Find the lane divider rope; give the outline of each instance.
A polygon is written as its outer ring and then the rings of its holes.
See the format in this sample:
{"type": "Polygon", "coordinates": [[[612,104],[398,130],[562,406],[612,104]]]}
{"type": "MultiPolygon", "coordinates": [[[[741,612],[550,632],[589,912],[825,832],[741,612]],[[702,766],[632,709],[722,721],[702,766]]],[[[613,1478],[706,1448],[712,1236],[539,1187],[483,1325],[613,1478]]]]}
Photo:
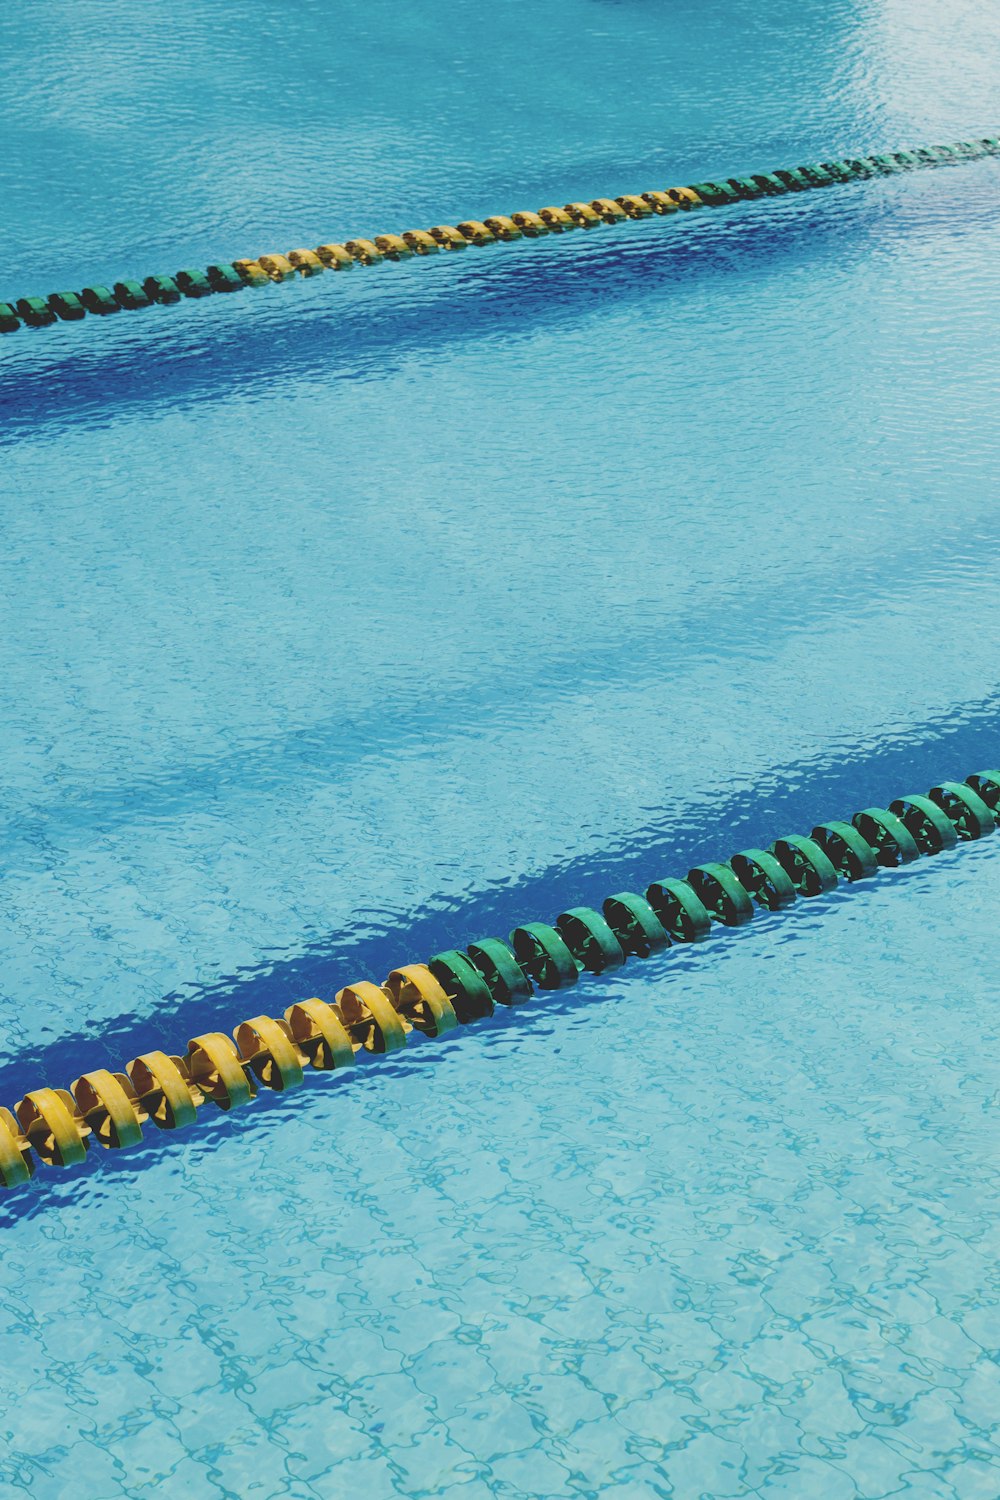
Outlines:
{"type": "Polygon", "coordinates": [[[404,1047],[413,1031],[432,1038],[530,998],[535,990],[556,990],[575,984],[583,972],[599,975],[677,945],[705,940],[716,925],[735,928],[751,920],[757,907],[773,910],[831,891],[842,877],[851,883],[873,876],[880,866],[897,866],[992,833],[1000,822],[1000,770],[989,770],[893,801],[888,808],[868,807],[848,821],[833,820],[816,825],[810,836],[793,835],[693,868],[684,879],[662,877],[642,894],[619,892],[608,897],[601,912],[586,906],[567,909],[551,924],[531,921],[513,930],[508,941],[490,937],[393,970],[381,986],[363,979],[340,989],[332,1003],[315,997],[295,1002],[279,1018],[260,1014],[237,1024],[231,1036],[215,1031],[191,1039],[183,1056],[153,1051],[130,1060],[122,1073],[100,1069],[81,1075],[68,1089],[41,1087],[25,1094],[12,1110],[0,1107],[0,1180],[8,1189],[28,1182],[35,1172],[35,1158],[51,1166],[69,1167],[83,1162],[91,1144],[118,1150],[138,1144],[146,1121],[168,1131],[191,1125],[208,1103],[226,1111],[249,1103],[261,1088],[286,1092],[302,1083],[307,1070],[338,1071],[372,1055],[393,1053],[404,1047]]]}
{"type": "Polygon", "coordinates": [[[570,203],[552,207],[396,234],[386,234],[247,258],[117,283],[0,302],[0,333],[16,332],[21,326],[39,327],[113,313],[258,286],[362,266],[373,266],[434,254],[617,223],[795,192],[928,166],[953,164],[1000,153],[1000,138],[994,137],[879,155],[832,161],[667,189],[570,203]]]}

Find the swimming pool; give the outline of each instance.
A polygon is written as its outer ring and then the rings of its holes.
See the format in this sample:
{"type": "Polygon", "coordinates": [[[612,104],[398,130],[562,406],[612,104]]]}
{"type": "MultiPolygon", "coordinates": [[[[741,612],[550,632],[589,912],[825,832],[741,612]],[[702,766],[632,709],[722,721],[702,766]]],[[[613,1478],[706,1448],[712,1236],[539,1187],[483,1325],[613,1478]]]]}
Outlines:
{"type": "MultiPolygon", "coordinates": [[[[997,762],[996,429],[997,162],[981,163],[557,240],[17,335],[0,348],[3,408],[4,1100],[358,978],[900,793],[997,762]]],[[[300,1093],[108,1156],[5,1197],[1,1493],[58,1496],[562,1495],[993,1496],[997,1489],[995,852],[987,840],[685,950],[300,1093]]],[[[81,3],[4,20],[9,295],[326,238],[992,131],[1000,30],[986,5],[654,6],[641,0],[340,10],[306,2],[281,14],[191,3],[168,25],[138,6],[81,3]]]]}

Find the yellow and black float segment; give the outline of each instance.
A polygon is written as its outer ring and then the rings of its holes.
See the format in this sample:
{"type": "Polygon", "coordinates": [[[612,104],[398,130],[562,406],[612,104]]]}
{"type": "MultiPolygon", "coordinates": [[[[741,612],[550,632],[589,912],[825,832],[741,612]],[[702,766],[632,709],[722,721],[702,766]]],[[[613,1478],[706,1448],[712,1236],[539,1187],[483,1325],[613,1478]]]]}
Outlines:
{"type": "Polygon", "coordinates": [[[578,227],[583,227],[570,214],[566,208],[554,207],[547,207],[539,210],[539,216],[550,231],[558,233],[572,230],[578,227]]]}
{"type": "Polygon", "coordinates": [[[300,1086],[306,1073],[338,1071],[369,1057],[401,1050],[414,1032],[433,1040],[493,1014],[494,1007],[524,1003],[537,991],[571,988],[584,973],[600,976],[679,944],[704,941],[715,929],[746,925],[760,908],[773,912],[833,890],[842,878],[852,884],[875,876],[880,867],[895,867],[992,834],[1000,821],[1000,770],[990,769],[894,800],[889,808],[867,807],[849,820],[832,819],[815,825],[810,836],[789,834],[765,848],[748,848],[724,861],[700,863],[683,879],[668,877],[651,882],[644,893],[619,892],[605,899],[602,908],[571,906],[550,923],[534,921],[515,928],[508,941],[489,937],[392,970],[382,986],[362,979],[339,990],[333,1003],[315,996],[293,1003],[280,1018],[261,1014],[239,1023],[231,1036],[213,1031],[192,1038],[183,1057],[155,1050],[132,1059],[121,1073],[101,1068],[77,1077],[70,1090],[43,1086],[25,1094],[12,1110],[0,1107],[0,1184],[11,1189],[31,1181],[38,1162],[55,1168],[81,1164],[92,1141],[111,1151],[139,1145],[145,1122],[167,1131],[191,1126],[208,1103],[226,1111],[251,1103],[261,1089],[285,1093],[300,1086]]]}
{"type": "Polygon", "coordinates": [[[237,1053],[245,1066],[249,1067],[260,1085],[278,1091],[296,1087],[303,1082],[303,1059],[294,1044],[288,1022],[261,1015],[244,1022],[236,1028],[235,1037],[237,1053]]]}
{"type": "Polygon", "coordinates": [[[162,1052],[155,1051],[140,1056],[127,1065],[126,1073],[139,1108],[141,1118],[151,1120],[158,1128],[169,1130],[183,1128],[196,1120],[196,1100],[189,1081],[186,1067],[180,1058],[168,1056],[162,1052]]]}
{"type": "Polygon", "coordinates": [[[460,1020],[452,1000],[429,966],[412,964],[401,966],[390,973],[384,985],[385,991],[407,1029],[415,1029],[430,1037],[437,1037],[459,1026],[460,1020]]]}
{"type": "Polygon", "coordinates": [[[195,1038],[189,1043],[185,1069],[195,1094],[201,1097],[196,1102],[211,1101],[225,1111],[249,1102],[257,1094],[250,1068],[245,1069],[235,1043],[223,1033],[208,1033],[195,1038]]]}
{"type": "Polygon", "coordinates": [[[549,233],[549,225],[539,214],[529,211],[518,211],[512,215],[512,219],[519,232],[529,238],[539,237],[549,233]]]}
{"type": "Polygon", "coordinates": [[[71,1091],[80,1120],[96,1141],[105,1148],[122,1149],[138,1143],[142,1137],[141,1120],[136,1096],[127,1075],[119,1076],[104,1070],[96,1070],[76,1080],[71,1091]]]}
{"type": "Polygon", "coordinates": [[[469,242],[457,227],[446,225],[432,226],[428,231],[429,235],[438,243],[439,247],[449,250],[461,250],[467,248],[469,242]]]}
{"type": "Polygon", "coordinates": [[[394,261],[398,261],[411,258],[414,251],[403,237],[395,234],[377,235],[374,244],[384,257],[394,261]]]}
{"type": "Polygon", "coordinates": [[[590,207],[604,223],[611,224],[622,222],[628,217],[625,211],[617,201],[609,198],[598,198],[591,201],[590,207]]]}
{"type": "Polygon", "coordinates": [[[84,1160],[87,1147],[82,1118],[78,1114],[75,1100],[69,1092],[63,1089],[41,1088],[26,1095],[15,1107],[15,1114],[23,1137],[43,1163],[64,1167],[78,1164],[84,1160]]]}
{"type": "Polygon", "coordinates": [[[440,254],[442,247],[430,231],[418,230],[412,230],[403,232],[402,238],[409,247],[413,253],[420,255],[440,254]]]}
{"type": "Polygon", "coordinates": [[[443,225],[280,252],[178,271],[174,275],[116,282],[112,288],[97,284],[75,291],[24,297],[0,304],[0,333],[14,332],[22,327],[45,328],[59,321],[77,321],[88,313],[100,315],[237,290],[353,267],[382,265],[457,249],[538,238],[547,234],[666,215],[703,206],[718,207],[856,181],[917,168],[957,163],[1000,154],[1000,138],[991,137],[942,146],[805,165],[690,185],[569,203],[563,205],[463,221],[457,226],[443,225]]]}
{"type": "Polygon", "coordinates": [[[631,219],[640,219],[652,216],[653,208],[642,195],[624,195],[617,198],[617,202],[624,211],[627,217],[631,219]]]}
{"type": "Polygon", "coordinates": [[[689,210],[703,205],[703,200],[693,188],[681,187],[669,189],[668,194],[681,209],[689,210]]]}
{"type": "Polygon", "coordinates": [[[572,202],[565,205],[565,211],[568,217],[572,219],[576,227],[589,228],[598,227],[603,221],[601,215],[587,202],[572,202]]]}
{"type": "Polygon", "coordinates": [[[311,276],[322,274],[325,268],[323,262],[316,251],[305,249],[297,249],[289,252],[287,258],[290,265],[303,276],[311,276]]]}
{"type": "Polygon", "coordinates": [[[369,981],[359,981],[339,991],[336,998],[336,1006],[344,1026],[357,1050],[375,1053],[386,1053],[402,1049],[406,1043],[407,1032],[402,1020],[385,991],[369,981]]]}
{"type": "Polygon", "coordinates": [[[340,1013],[334,1006],[317,997],[313,997],[294,1004],[286,1010],[285,1016],[290,1036],[305,1063],[320,1071],[331,1071],[353,1065],[355,1059],[356,1047],[340,1013]]]}
{"type": "Polygon", "coordinates": [[[255,259],[239,259],[232,263],[237,273],[245,284],[253,286],[267,285],[270,279],[266,271],[255,259]]]}
{"type": "Polygon", "coordinates": [[[295,279],[296,271],[294,266],[284,254],[266,254],[258,257],[257,262],[271,280],[277,282],[295,279]]]}
{"type": "Polygon", "coordinates": [[[504,216],[492,216],[484,221],[485,226],[497,240],[508,242],[518,240],[523,237],[521,229],[512,217],[504,216]]]}
{"type": "Polygon", "coordinates": [[[678,212],[678,205],[667,191],[650,191],[641,195],[654,213],[662,216],[678,212]]]}
{"type": "Polygon", "coordinates": [[[345,248],[357,263],[367,266],[381,265],[386,258],[373,240],[360,238],[350,240],[345,242],[345,248]]]}
{"type": "Polygon", "coordinates": [[[0,1108],[0,1183],[8,1188],[24,1184],[34,1175],[35,1165],[31,1144],[23,1133],[21,1125],[12,1112],[5,1108],[0,1108]]]}
{"type": "Polygon", "coordinates": [[[354,259],[344,245],[333,243],[318,246],[316,252],[317,257],[326,268],[334,270],[349,270],[354,264],[354,259]]]}
{"type": "Polygon", "coordinates": [[[464,220],[457,226],[458,230],[468,243],[481,246],[493,243],[498,238],[485,222],[474,220],[464,220]]]}

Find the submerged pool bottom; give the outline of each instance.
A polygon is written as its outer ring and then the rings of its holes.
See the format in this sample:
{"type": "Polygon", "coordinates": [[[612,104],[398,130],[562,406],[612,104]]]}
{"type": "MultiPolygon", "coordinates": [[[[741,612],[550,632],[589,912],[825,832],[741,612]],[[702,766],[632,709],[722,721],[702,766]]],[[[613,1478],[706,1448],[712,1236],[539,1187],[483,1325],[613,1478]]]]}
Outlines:
{"type": "Polygon", "coordinates": [[[995,1422],[1000,1383],[994,1214],[998,1175],[993,1108],[1000,1082],[995,984],[1000,867],[987,840],[781,914],[765,912],[718,947],[691,946],[608,976],[598,992],[495,1013],[473,1040],[462,1031],[299,1098],[270,1094],[258,1109],[59,1179],[46,1195],[9,1197],[4,1235],[2,1492],[57,1496],[254,1496],[707,1496],[981,1496],[995,1491],[1000,1468],[995,1422]]]}

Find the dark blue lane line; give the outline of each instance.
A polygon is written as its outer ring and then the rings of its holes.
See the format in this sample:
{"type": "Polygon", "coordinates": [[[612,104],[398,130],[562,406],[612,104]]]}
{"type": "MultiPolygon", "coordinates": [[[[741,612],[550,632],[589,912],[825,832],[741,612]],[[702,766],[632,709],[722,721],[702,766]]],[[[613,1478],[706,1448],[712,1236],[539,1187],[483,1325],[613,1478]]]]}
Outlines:
{"type": "MultiPolygon", "coordinates": [[[[495,681],[478,674],[433,695],[401,694],[397,704],[387,697],[365,710],[334,714],[263,739],[251,746],[124,783],[94,786],[15,810],[0,825],[0,882],[18,868],[18,851],[23,849],[37,865],[40,845],[53,838],[62,852],[68,843],[85,844],[116,831],[187,814],[215,798],[220,787],[252,794],[334,780],[384,753],[419,732],[425,746],[452,738],[455,733],[488,726],[496,695],[495,681]]],[[[701,653],[714,653],[717,619],[707,612],[671,620],[668,643],[659,624],[634,635],[624,650],[621,640],[583,643],[577,650],[532,657],[532,677],[518,679],[518,712],[534,717],[589,682],[645,685],[654,674],[660,684],[675,677],[674,663],[683,663],[683,676],[689,676],[701,653]]],[[[913,591],[931,581],[940,588],[950,567],[962,573],[967,566],[968,528],[963,518],[951,530],[942,520],[930,553],[924,541],[894,552],[891,576],[879,556],[845,571],[835,557],[830,566],[837,570],[836,615],[857,621],[899,597],[900,587],[913,591]]],[[[833,607],[817,593],[815,572],[801,570],[778,593],[769,585],[758,596],[748,582],[727,607],[727,626],[735,637],[772,641],[786,639],[790,620],[797,636],[831,615],[833,607]]],[[[1000,554],[1000,538],[994,546],[982,543],[976,558],[981,566],[995,565],[1000,554]]]]}
{"type": "Polygon", "coordinates": [[[897,796],[924,791],[938,780],[960,777],[1000,761],[1000,694],[954,718],[901,733],[877,747],[779,767],[750,793],[719,786],[710,810],[671,807],[606,851],[554,866],[530,878],[502,881],[459,902],[415,912],[406,924],[371,928],[363,935],[329,933],[286,960],[237,973],[199,989],[167,994],[152,1015],[138,1017],[126,1012],[25,1052],[0,1064],[0,1101],[9,1106],[27,1090],[45,1084],[65,1087],[82,1072],[104,1066],[120,1069],[125,1061],[147,1050],[183,1051],[190,1036],[209,1030],[230,1030],[242,1019],[264,1012],[278,1015],[295,1000],[315,994],[330,998],[338,988],[359,978],[380,979],[398,963],[421,960],[449,946],[463,947],[482,936],[504,935],[524,920],[553,917],[570,905],[600,903],[617,889],[642,889],[663,875],[684,875],[693,864],[763,844],[791,831],[807,833],[821,819],[849,816],[866,805],[884,805],[897,796]]]}
{"type": "MultiPolygon", "coordinates": [[[[19,360],[0,373],[0,444],[78,425],[104,426],[137,411],[224,400],[259,389],[261,399],[273,399],[273,384],[284,380],[383,379],[414,354],[433,360],[476,341],[532,336],[537,327],[572,323],[595,307],[629,304],[720,276],[769,277],[792,262],[843,264],[866,254],[869,234],[883,242],[891,230],[906,239],[919,223],[919,199],[829,190],[740,205],[728,209],[627,226],[606,236],[602,230],[543,240],[523,255],[514,247],[471,248],[448,260],[452,275],[432,276],[441,255],[421,265],[351,271],[351,288],[315,283],[233,294],[240,299],[258,297],[267,316],[216,316],[197,307],[130,314],[128,346],[83,336],[74,328],[43,331],[37,337],[64,338],[66,346],[36,369],[19,360]]],[[[979,221],[974,202],[963,205],[971,226],[979,221]]]]}

